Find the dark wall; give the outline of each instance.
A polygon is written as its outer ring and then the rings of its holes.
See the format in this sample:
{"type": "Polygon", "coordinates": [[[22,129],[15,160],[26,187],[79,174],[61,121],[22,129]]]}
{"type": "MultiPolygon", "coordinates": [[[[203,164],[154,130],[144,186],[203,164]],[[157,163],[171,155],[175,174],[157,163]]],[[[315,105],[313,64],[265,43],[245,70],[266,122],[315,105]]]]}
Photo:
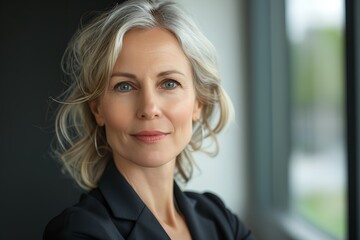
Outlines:
{"type": "Polygon", "coordinates": [[[52,113],[54,108],[50,107],[49,96],[57,96],[63,88],[60,61],[67,43],[79,24],[81,16],[86,14],[85,20],[95,16],[89,12],[103,10],[114,6],[115,1],[93,0],[41,1],[9,0],[0,2],[0,109],[1,113],[0,136],[0,239],[41,239],[44,227],[48,221],[66,207],[75,203],[78,199],[80,192],[71,180],[61,174],[59,164],[49,156],[49,147],[53,137],[52,113]]]}

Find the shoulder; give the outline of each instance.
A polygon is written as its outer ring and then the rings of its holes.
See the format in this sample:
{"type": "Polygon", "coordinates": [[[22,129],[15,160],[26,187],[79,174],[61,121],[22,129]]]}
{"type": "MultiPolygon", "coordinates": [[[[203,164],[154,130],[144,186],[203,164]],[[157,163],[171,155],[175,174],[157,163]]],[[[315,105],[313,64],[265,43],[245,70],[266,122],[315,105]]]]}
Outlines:
{"type": "Polygon", "coordinates": [[[221,199],[216,195],[212,193],[208,192],[202,193],[203,194],[192,192],[185,192],[186,196],[192,199],[196,200],[196,204],[195,211],[202,216],[209,219],[215,223],[217,227],[222,229],[222,231],[230,232],[235,238],[233,239],[249,240],[253,240],[254,238],[251,232],[237,216],[229,210],[221,199]]]}
{"type": "Polygon", "coordinates": [[[98,200],[89,194],[83,194],[78,204],[66,209],[48,223],[45,229],[43,239],[48,240],[89,239],[102,239],[106,240],[115,239],[122,239],[112,222],[107,210],[98,200]]]}

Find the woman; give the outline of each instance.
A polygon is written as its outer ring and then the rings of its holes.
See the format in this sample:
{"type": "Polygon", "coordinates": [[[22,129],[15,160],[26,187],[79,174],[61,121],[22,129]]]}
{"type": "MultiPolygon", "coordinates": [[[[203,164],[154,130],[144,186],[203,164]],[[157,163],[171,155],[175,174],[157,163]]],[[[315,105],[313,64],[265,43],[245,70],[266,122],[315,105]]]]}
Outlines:
{"type": "Polygon", "coordinates": [[[105,13],[83,28],[75,35],[64,56],[64,70],[71,80],[57,115],[56,129],[59,146],[57,153],[65,169],[86,192],[78,204],[65,210],[47,225],[43,239],[217,239],[253,239],[252,235],[215,195],[208,193],[200,194],[181,191],[174,180],[174,176],[186,182],[191,178],[192,168],[191,151],[201,150],[203,138],[209,137],[216,142],[216,135],[225,125],[229,117],[231,106],[220,84],[214,48],[193,23],[176,4],[170,2],[141,0],[126,2],[105,13]],[[215,107],[219,108],[219,119],[213,119],[215,107]]]}

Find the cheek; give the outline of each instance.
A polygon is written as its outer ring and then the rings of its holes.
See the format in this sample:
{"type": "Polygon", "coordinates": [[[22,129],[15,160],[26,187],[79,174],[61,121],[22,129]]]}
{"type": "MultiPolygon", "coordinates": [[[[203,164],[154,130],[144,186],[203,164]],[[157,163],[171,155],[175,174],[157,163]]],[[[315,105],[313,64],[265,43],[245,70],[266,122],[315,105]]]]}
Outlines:
{"type": "Polygon", "coordinates": [[[104,106],[103,110],[103,114],[107,138],[110,146],[113,141],[125,141],[125,136],[128,131],[130,125],[133,120],[132,116],[131,109],[129,105],[125,105],[117,102],[104,102],[104,106]]]}
{"type": "Polygon", "coordinates": [[[110,105],[104,112],[104,119],[105,123],[106,137],[107,141],[111,148],[116,152],[121,151],[122,147],[129,141],[128,137],[129,127],[133,120],[130,116],[129,109],[125,108],[120,108],[117,104],[113,107],[110,105]]]}
{"type": "Polygon", "coordinates": [[[103,102],[102,110],[103,116],[105,122],[105,126],[110,127],[116,127],[117,125],[121,125],[120,126],[129,121],[128,118],[133,115],[131,115],[131,109],[130,104],[124,104],[123,101],[112,100],[108,100],[103,102]]]}
{"type": "Polygon", "coordinates": [[[193,104],[189,103],[184,103],[177,105],[170,108],[169,113],[171,115],[172,121],[174,127],[177,132],[181,132],[183,134],[189,135],[189,133],[191,137],[192,132],[193,106],[194,108],[193,104]]]}

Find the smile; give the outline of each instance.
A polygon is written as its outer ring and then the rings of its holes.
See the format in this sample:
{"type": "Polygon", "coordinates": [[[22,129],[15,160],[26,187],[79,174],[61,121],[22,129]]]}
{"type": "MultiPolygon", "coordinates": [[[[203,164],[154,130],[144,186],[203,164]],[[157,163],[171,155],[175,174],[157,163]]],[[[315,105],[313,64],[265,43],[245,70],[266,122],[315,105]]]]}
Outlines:
{"type": "Polygon", "coordinates": [[[158,131],[144,131],[131,135],[134,137],[138,140],[144,143],[145,143],[149,144],[158,142],[164,138],[169,134],[167,133],[166,133],[158,131]]]}

